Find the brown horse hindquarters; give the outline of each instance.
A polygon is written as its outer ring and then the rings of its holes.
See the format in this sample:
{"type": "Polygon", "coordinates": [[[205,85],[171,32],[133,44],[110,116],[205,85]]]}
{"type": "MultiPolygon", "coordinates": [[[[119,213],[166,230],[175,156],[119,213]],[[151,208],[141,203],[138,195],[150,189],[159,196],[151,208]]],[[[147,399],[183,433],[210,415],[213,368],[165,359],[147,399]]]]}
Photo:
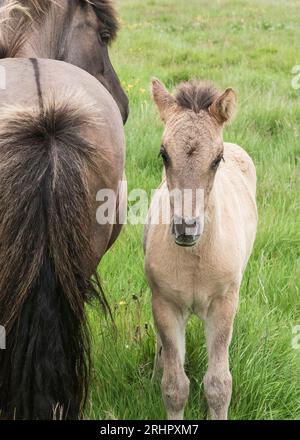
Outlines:
{"type": "Polygon", "coordinates": [[[98,81],[80,69],[59,61],[40,60],[7,59],[0,61],[1,73],[6,75],[6,89],[0,91],[0,243],[0,324],[5,326],[7,331],[7,349],[0,351],[0,418],[35,419],[48,419],[53,417],[76,418],[81,416],[86,395],[89,366],[89,345],[84,306],[91,296],[100,294],[89,279],[107,248],[113,232],[113,225],[98,225],[96,221],[96,194],[101,189],[106,188],[116,192],[123,175],[124,161],[124,136],[121,115],[113,99],[98,81]]]}
{"type": "MultiPolygon", "coordinates": [[[[70,103],[74,102],[82,112],[90,113],[91,118],[96,120],[92,128],[86,123],[81,123],[80,130],[83,137],[94,146],[98,165],[96,172],[89,173],[88,180],[88,185],[91,196],[91,200],[94,205],[93,210],[93,224],[91,232],[92,236],[91,242],[94,254],[93,272],[107,248],[111,234],[115,235],[116,230],[120,231],[121,227],[109,225],[99,225],[96,220],[96,211],[99,205],[96,199],[97,192],[104,188],[110,189],[117,193],[119,183],[124,179],[125,149],[124,131],[120,112],[115,102],[102,84],[93,77],[81,69],[61,61],[40,59],[35,60],[22,59],[0,59],[0,64],[6,71],[6,90],[0,90],[0,100],[1,106],[24,106],[38,112],[44,101],[54,100],[58,104],[70,103]]],[[[113,236],[112,240],[118,238],[113,236]]]]}

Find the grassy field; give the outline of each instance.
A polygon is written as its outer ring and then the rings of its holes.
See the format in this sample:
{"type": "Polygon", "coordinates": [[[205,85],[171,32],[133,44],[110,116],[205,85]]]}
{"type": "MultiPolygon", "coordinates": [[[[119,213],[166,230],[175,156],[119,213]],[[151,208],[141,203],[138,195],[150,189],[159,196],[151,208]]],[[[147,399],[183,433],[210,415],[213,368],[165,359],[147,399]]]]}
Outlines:
{"type": "MultiPolygon", "coordinates": [[[[151,76],[158,76],[171,88],[177,83],[194,77],[212,80],[221,88],[232,86],[238,92],[239,110],[234,123],[224,132],[225,139],[242,145],[253,158],[257,168],[258,184],[259,228],[255,248],[242,284],[239,312],[235,324],[230,356],[234,387],[229,416],[233,419],[300,419],[300,351],[292,348],[292,327],[300,323],[299,199],[300,125],[300,91],[292,88],[292,67],[300,63],[299,0],[274,1],[226,0],[213,1],[195,0],[121,0],[118,5],[123,27],[111,53],[112,59],[130,99],[131,113],[126,129],[127,143],[127,162],[126,169],[129,188],[143,188],[149,191],[159,185],[162,165],[157,156],[159,150],[162,128],[150,98],[149,83],[151,76]]],[[[117,326],[117,332],[93,307],[89,310],[93,336],[94,369],[91,394],[86,412],[86,418],[105,419],[162,419],[165,415],[159,385],[153,386],[150,381],[154,353],[155,339],[150,305],[151,297],[143,272],[142,227],[127,225],[116,245],[103,261],[101,273],[117,326]]],[[[204,419],[208,417],[202,382],[206,370],[207,360],[202,323],[195,318],[188,325],[186,370],[191,382],[191,390],[185,416],[189,419],[204,419]]]]}

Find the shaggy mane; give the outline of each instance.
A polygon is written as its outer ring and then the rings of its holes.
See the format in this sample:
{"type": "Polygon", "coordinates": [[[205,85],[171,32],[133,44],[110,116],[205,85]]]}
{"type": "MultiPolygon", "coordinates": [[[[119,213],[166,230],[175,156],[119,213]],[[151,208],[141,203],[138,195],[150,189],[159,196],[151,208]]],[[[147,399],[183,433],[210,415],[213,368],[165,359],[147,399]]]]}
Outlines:
{"type": "Polygon", "coordinates": [[[175,92],[175,99],[177,104],[181,107],[192,110],[196,113],[198,113],[202,110],[207,110],[213,102],[220,94],[219,90],[215,88],[213,84],[206,81],[193,80],[191,81],[183,82],[176,87],[175,92]]]}
{"type": "Polygon", "coordinates": [[[119,27],[119,22],[116,11],[113,4],[111,0],[80,0],[85,3],[89,3],[93,5],[96,13],[99,19],[108,30],[110,34],[112,40],[116,38],[119,27]]]}

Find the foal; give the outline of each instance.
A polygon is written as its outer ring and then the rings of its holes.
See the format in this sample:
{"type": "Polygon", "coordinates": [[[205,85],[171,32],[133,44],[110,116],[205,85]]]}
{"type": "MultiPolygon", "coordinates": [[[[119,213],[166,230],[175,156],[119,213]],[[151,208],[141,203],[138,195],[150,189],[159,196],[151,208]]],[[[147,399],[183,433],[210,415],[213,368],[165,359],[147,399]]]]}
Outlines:
{"type": "Polygon", "coordinates": [[[155,323],[157,330],[157,346],[154,375],[163,367],[162,391],[169,419],[182,419],[189,392],[189,380],[184,371],[185,347],[185,328],[188,319],[192,313],[204,320],[208,354],[208,369],[204,379],[204,388],[212,419],[226,419],[232,391],[232,380],[229,368],[228,354],[242,277],[254,243],[257,224],[257,213],[255,197],[256,187],[256,173],[252,160],[241,147],[222,141],[222,128],[232,117],[236,103],[235,92],[230,88],[221,94],[211,84],[195,81],[184,83],[177,87],[175,97],[171,96],[159,80],[153,80],[153,97],[161,117],[166,125],[160,152],[164,162],[165,176],[155,198],[152,202],[145,232],[145,271],[153,294],[152,303],[155,323]],[[191,213],[188,217],[182,214],[182,204],[186,204],[185,198],[178,200],[178,194],[187,189],[191,190],[191,213]],[[171,226],[163,222],[163,205],[155,203],[164,199],[167,193],[167,206],[171,213],[171,226]],[[198,206],[197,189],[202,189],[202,206],[198,206]],[[158,212],[160,218],[156,225],[152,216],[158,212]],[[177,195],[173,196],[175,188],[177,195]]]}

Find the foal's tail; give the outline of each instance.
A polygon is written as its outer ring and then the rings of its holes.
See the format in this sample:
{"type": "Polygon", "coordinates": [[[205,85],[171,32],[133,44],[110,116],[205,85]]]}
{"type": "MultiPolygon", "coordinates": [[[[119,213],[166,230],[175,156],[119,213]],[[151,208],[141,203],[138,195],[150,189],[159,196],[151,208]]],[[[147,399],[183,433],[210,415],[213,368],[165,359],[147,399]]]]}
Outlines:
{"type": "Polygon", "coordinates": [[[44,107],[39,111],[16,107],[1,110],[0,119],[0,325],[5,327],[7,335],[6,350],[0,350],[0,418],[32,419],[73,418],[80,417],[86,396],[89,370],[89,341],[85,316],[84,303],[102,290],[100,284],[90,281],[91,255],[91,223],[92,219],[87,175],[96,169],[96,151],[79,133],[96,122],[91,110],[78,105],[76,100],[70,98],[59,104],[55,99],[44,100],[44,107]]]}

